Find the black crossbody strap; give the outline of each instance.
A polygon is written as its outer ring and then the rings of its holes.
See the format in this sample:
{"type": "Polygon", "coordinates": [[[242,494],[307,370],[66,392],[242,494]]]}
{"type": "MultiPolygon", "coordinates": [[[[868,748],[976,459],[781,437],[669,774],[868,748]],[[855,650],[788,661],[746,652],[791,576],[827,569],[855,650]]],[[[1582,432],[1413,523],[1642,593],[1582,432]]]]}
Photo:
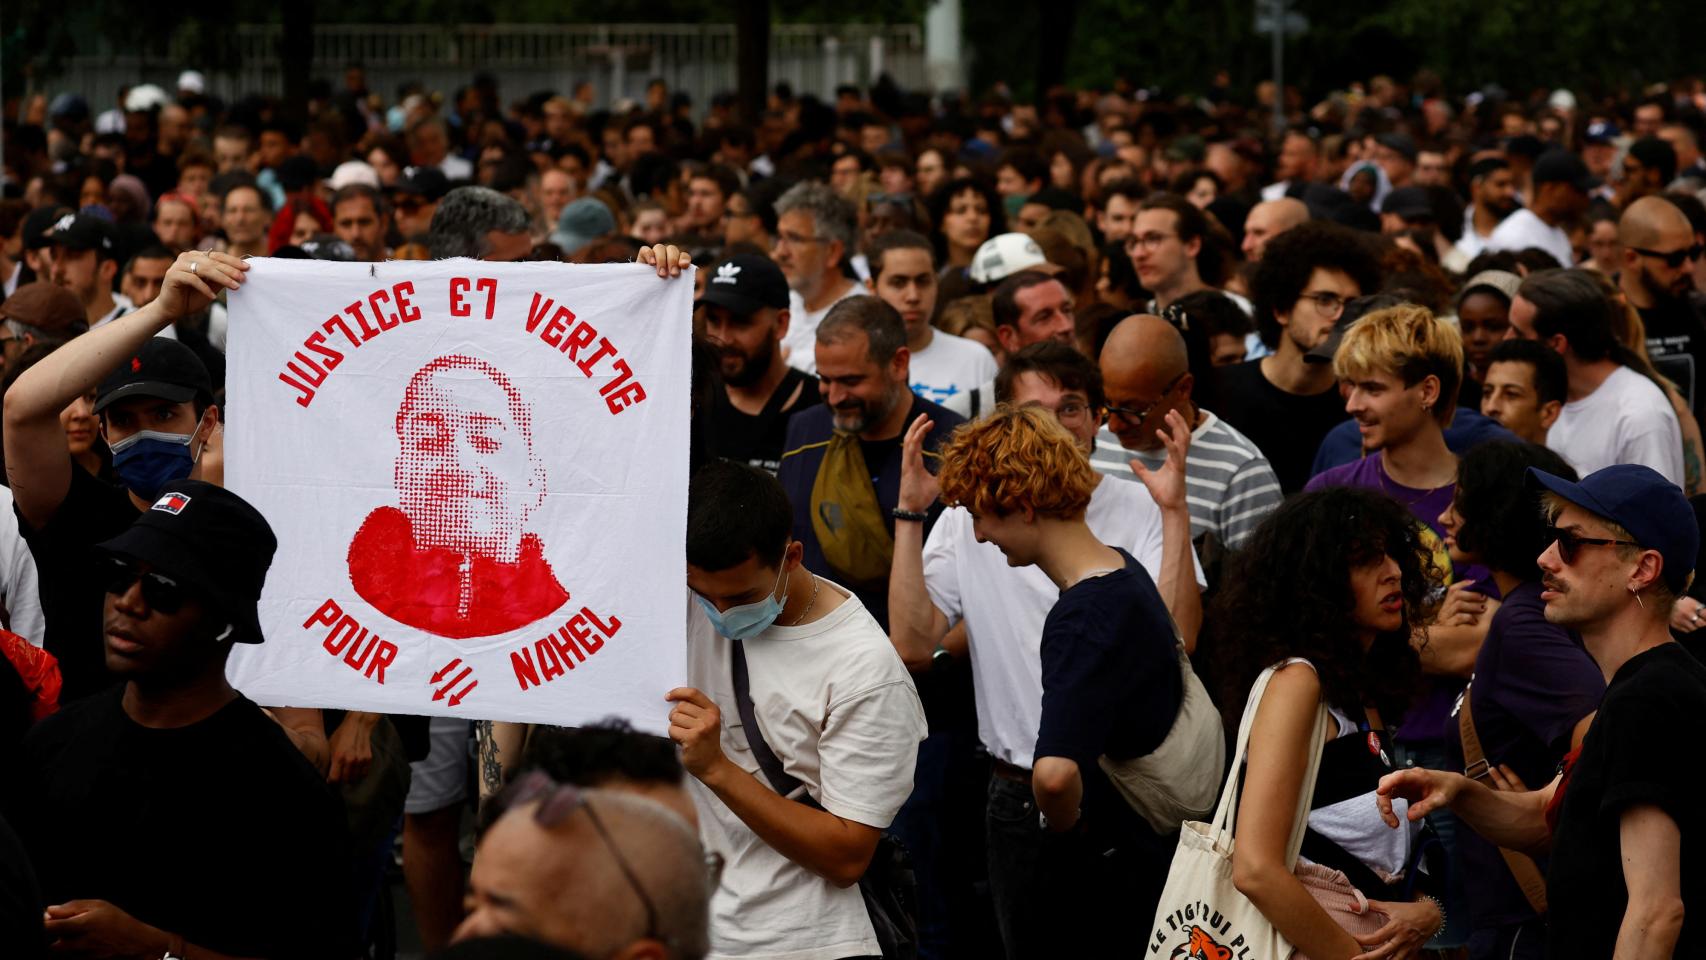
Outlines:
{"type": "Polygon", "coordinates": [[[765,777],[778,794],[786,798],[802,786],[802,782],[785,771],[782,763],[766,742],[756,719],[756,713],[750,693],[750,679],[742,641],[731,639],[731,676],[737,708],[750,747],[765,777]]]}

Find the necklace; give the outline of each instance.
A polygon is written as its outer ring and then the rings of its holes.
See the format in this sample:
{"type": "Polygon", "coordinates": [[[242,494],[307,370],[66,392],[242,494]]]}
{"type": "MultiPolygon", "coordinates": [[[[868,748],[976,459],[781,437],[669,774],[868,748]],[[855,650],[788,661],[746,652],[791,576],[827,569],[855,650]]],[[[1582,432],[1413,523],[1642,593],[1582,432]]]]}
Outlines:
{"type": "Polygon", "coordinates": [[[1407,507],[1412,507],[1444,487],[1455,482],[1455,478],[1446,481],[1434,487],[1424,490],[1412,499],[1406,500],[1399,494],[1399,490],[1412,491],[1417,488],[1404,487],[1390,478],[1387,473],[1383,457],[1377,464],[1378,477],[1383,491],[1407,507]]]}
{"type": "Polygon", "coordinates": [[[808,601],[808,605],[794,621],[787,626],[796,626],[801,624],[805,618],[812,610],[820,588],[820,580],[813,574],[813,591],[808,601]]]}

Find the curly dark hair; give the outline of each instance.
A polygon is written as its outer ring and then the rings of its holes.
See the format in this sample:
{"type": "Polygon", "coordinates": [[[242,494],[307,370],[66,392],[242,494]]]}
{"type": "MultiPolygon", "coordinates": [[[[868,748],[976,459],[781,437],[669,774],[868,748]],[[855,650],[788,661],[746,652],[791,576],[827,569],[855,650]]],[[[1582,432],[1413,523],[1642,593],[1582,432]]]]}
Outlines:
{"type": "Polygon", "coordinates": [[[1287,231],[1270,241],[1250,280],[1254,316],[1262,342],[1271,349],[1277,348],[1281,331],[1276,315],[1290,311],[1305,291],[1315,268],[1324,268],[1345,273],[1358,285],[1362,295],[1375,293],[1381,288],[1382,270],[1370,240],[1350,228],[1323,221],[1311,221],[1287,231]]]}
{"type": "Polygon", "coordinates": [[[1420,659],[1410,643],[1411,627],[1431,620],[1434,589],[1445,577],[1422,538],[1420,522],[1389,496],[1362,488],[1336,487],[1294,496],[1262,522],[1246,545],[1235,556],[1205,619],[1203,646],[1212,658],[1221,686],[1221,707],[1235,721],[1259,672],[1289,657],[1304,657],[1314,665],[1329,703],[1359,718],[1365,705],[1373,705],[1384,718],[1397,719],[1407,709],[1420,681],[1420,659]],[[1352,622],[1351,572],[1384,556],[1391,556],[1400,566],[1405,618],[1400,629],[1380,635],[1365,655],[1352,622]]]}
{"type": "Polygon", "coordinates": [[[1001,198],[991,185],[981,178],[961,177],[949,181],[930,195],[926,203],[930,224],[930,237],[935,247],[939,265],[947,262],[946,240],[941,226],[954,198],[968,191],[976,193],[983,198],[990,218],[990,226],[986,240],[1007,232],[1004,206],[1001,198]]]}
{"type": "Polygon", "coordinates": [[[1556,452],[1535,444],[1507,441],[1493,441],[1478,444],[1460,457],[1454,506],[1461,524],[1456,533],[1457,548],[1492,569],[1528,580],[1538,578],[1537,558],[1548,545],[1546,530],[1548,525],[1534,491],[1525,487],[1526,468],[1533,467],[1574,482],[1579,476],[1556,452]]]}

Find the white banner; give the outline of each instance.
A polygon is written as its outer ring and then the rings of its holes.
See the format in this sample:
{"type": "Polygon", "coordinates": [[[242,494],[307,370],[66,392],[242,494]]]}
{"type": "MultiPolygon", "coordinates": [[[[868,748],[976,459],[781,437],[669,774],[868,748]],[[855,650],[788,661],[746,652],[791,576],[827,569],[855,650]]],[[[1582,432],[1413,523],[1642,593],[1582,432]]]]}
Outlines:
{"type": "Polygon", "coordinates": [[[228,667],[232,683],[258,703],[574,725],[617,714],[650,733],[667,730],[665,693],[685,679],[685,527],[688,466],[692,276],[662,280],[640,265],[497,264],[466,260],[361,264],[257,258],[230,302],[226,482],[265,514],[280,541],[259,609],[266,643],[236,646],[228,667]]]}

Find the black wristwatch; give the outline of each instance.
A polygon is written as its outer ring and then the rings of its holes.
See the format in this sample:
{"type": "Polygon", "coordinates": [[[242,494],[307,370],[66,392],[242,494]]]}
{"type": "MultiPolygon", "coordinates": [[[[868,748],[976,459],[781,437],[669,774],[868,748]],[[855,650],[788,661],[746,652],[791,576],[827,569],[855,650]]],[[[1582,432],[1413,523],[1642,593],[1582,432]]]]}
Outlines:
{"type": "Polygon", "coordinates": [[[923,512],[911,511],[903,509],[897,506],[891,510],[891,515],[894,519],[904,521],[925,522],[928,518],[928,512],[923,512]]]}

